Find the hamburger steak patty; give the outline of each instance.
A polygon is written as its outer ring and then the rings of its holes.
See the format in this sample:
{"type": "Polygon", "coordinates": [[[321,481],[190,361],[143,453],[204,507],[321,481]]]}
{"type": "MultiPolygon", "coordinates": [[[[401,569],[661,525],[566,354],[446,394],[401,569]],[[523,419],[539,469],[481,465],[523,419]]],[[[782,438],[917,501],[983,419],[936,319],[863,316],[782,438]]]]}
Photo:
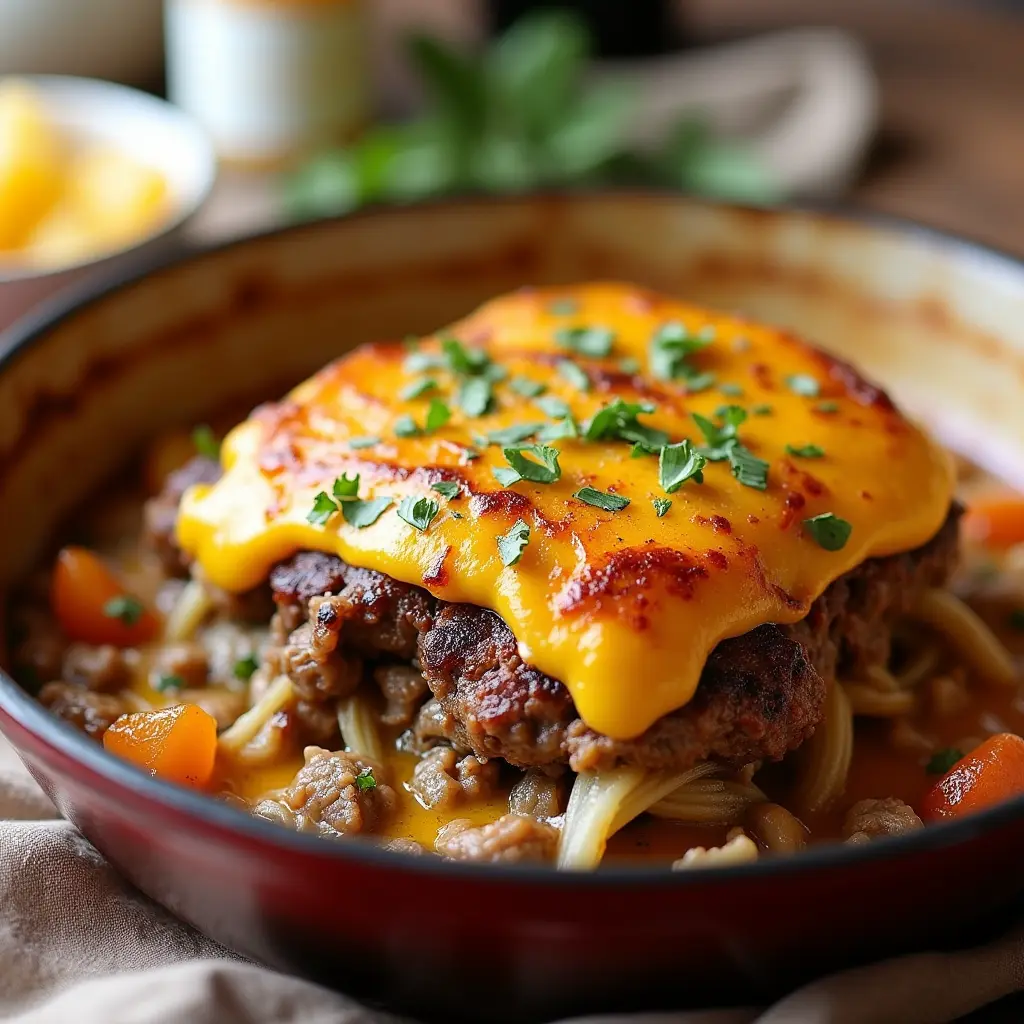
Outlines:
{"type": "Polygon", "coordinates": [[[838,579],[813,603],[806,618],[788,626],[765,625],[719,644],[710,656],[693,699],[686,706],[663,717],[637,739],[621,741],[593,732],[580,720],[566,687],[521,660],[512,631],[497,614],[479,607],[435,601],[425,591],[370,570],[352,568],[334,556],[306,551],[273,569],[270,580],[280,615],[290,622],[302,621],[311,598],[326,593],[345,594],[355,614],[345,625],[343,643],[363,653],[410,656],[413,638],[427,683],[446,713],[451,742],[484,758],[500,757],[518,766],[553,768],[567,763],[575,770],[595,770],[630,764],[653,769],[684,769],[708,757],[739,764],[761,759],[779,759],[813,733],[822,713],[826,679],[860,677],[868,667],[888,663],[892,625],[923,589],[944,584],[956,562],[958,510],[953,509],[937,536],[916,551],[868,561],[838,579]]]}

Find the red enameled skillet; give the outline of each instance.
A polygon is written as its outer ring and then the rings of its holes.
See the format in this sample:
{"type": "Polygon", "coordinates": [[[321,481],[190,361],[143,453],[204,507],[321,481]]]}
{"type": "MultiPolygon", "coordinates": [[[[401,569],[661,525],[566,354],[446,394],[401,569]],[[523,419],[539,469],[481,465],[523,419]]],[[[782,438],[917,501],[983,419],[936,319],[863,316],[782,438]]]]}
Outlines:
{"type": "MultiPolygon", "coordinates": [[[[224,404],[272,396],[356,343],[428,330],[459,316],[487,297],[523,285],[613,277],[631,280],[790,326],[860,364],[943,437],[1024,486],[1024,265],[978,247],[905,225],[792,210],[765,212],[710,205],[667,194],[592,194],[455,201],[368,213],[257,237],[195,256],[51,309],[7,334],[0,352],[0,592],[16,602],[18,579],[41,557],[53,532],[89,494],[162,428],[201,421],[224,404]]],[[[965,942],[1009,919],[1024,897],[1024,799],[959,822],[864,846],[818,848],[806,854],[723,871],[613,870],[567,876],[533,868],[465,866],[383,852],[364,842],[330,843],[249,819],[226,805],[148,778],[47,714],[11,680],[0,675],[0,726],[59,808],[135,885],[184,919],[237,951],[374,1001],[444,1020],[537,1020],[594,1009],[732,1003],[769,996],[827,969],[914,949],[965,942]]]]}

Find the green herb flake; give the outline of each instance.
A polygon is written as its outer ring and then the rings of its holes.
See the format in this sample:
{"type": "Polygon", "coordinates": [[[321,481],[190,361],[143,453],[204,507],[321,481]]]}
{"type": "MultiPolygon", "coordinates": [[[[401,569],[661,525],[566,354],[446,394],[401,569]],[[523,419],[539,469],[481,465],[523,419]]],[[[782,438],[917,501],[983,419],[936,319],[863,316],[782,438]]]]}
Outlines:
{"type": "Polygon", "coordinates": [[[963,752],[956,748],[951,747],[937,751],[926,764],[926,773],[934,775],[944,775],[952,769],[964,756],[963,752]]]}
{"type": "Polygon", "coordinates": [[[562,346],[580,355],[592,358],[600,358],[607,357],[611,352],[615,337],[614,332],[604,327],[596,326],[577,326],[568,328],[561,328],[555,332],[556,341],[562,346]]]}
{"type": "Polygon", "coordinates": [[[661,325],[654,334],[650,343],[649,356],[651,373],[656,377],[664,380],[687,379],[687,390],[702,390],[713,383],[714,377],[710,374],[700,374],[688,361],[690,356],[709,346],[714,340],[714,329],[705,328],[697,332],[692,332],[681,323],[673,321],[661,325]],[[710,383],[705,381],[710,377],[710,383]]]}
{"type": "Polygon", "coordinates": [[[548,484],[556,481],[562,476],[558,460],[560,453],[558,449],[538,444],[528,446],[509,447],[503,448],[503,454],[511,469],[499,468],[494,470],[495,476],[505,487],[525,479],[530,482],[548,484]],[[539,461],[526,457],[527,454],[535,456],[539,461]]]}
{"type": "Polygon", "coordinates": [[[725,395],[729,397],[741,397],[744,393],[743,389],[740,385],[733,383],[722,383],[718,385],[718,389],[725,395]]]}
{"type": "Polygon", "coordinates": [[[185,680],[179,675],[161,673],[158,677],[154,684],[154,688],[158,691],[163,693],[171,691],[179,691],[185,688],[185,680]]]}
{"type": "Polygon", "coordinates": [[[589,391],[591,385],[589,377],[584,370],[575,363],[569,360],[560,360],[556,365],[557,372],[571,385],[577,389],[584,392],[589,391]]]}
{"type": "Polygon", "coordinates": [[[820,393],[820,383],[814,377],[804,374],[793,374],[785,377],[785,384],[793,393],[805,397],[817,397],[820,393]]]}
{"type": "Polygon", "coordinates": [[[414,351],[409,354],[403,362],[403,368],[405,372],[412,374],[445,368],[445,361],[441,356],[422,352],[414,351]]]}
{"type": "Polygon", "coordinates": [[[241,681],[248,681],[259,667],[258,657],[253,653],[251,653],[246,656],[238,659],[234,662],[232,673],[235,678],[241,681]]]}
{"type": "Polygon", "coordinates": [[[622,373],[633,375],[639,373],[641,369],[641,364],[636,358],[630,357],[626,357],[619,360],[618,367],[622,373]]]}
{"type": "Polygon", "coordinates": [[[839,410],[839,404],[834,401],[823,401],[818,403],[814,406],[814,410],[823,414],[836,414],[839,410]]]}
{"type": "Polygon", "coordinates": [[[393,427],[394,434],[400,438],[409,438],[421,435],[421,430],[412,417],[408,415],[402,415],[395,420],[393,427]]]}
{"type": "Polygon", "coordinates": [[[599,410],[586,426],[584,437],[590,441],[616,439],[642,445],[652,451],[657,451],[669,443],[669,436],[664,432],[648,426],[639,422],[638,415],[654,413],[656,407],[649,403],[629,403],[620,398],[616,398],[608,405],[599,410]]]}
{"type": "Polygon", "coordinates": [[[852,524],[832,513],[824,513],[803,521],[803,526],[819,546],[828,551],[837,551],[842,549],[847,542],[852,532],[852,524]]]}
{"type": "Polygon", "coordinates": [[[524,520],[518,519],[506,535],[498,535],[497,544],[502,563],[506,567],[515,566],[519,561],[530,539],[530,528],[524,520]]]}
{"type": "Polygon", "coordinates": [[[433,499],[424,497],[406,496],[400,503],[397,511],[398,517],[419,531],[425,531],[439,512],[439,503],[433,499]]]}
{"type": "Polygon", "coordinates": [[[490,357],[484,350],[471,348],[464,345],[459,339],[450,336],[441,339],[441,345],[448,368],[454,373],[467,376],[474,376],[485,372],[491,363],[490,357]]]}
{"type": "Polygon", "coordinates": [[[817,459],[825,456],[825,450],[819,446],[812,444],[797,446],[786,444],[785,451],[789,454],[795,457],[809,459],[817,459]]]}
{"type": "Polygon", "coordinates": [[[481,453],[474,447],[467,446],[462,449],[461,456],[461,461],[465,463],[475,461],[481,457],[481,453]]]}
{"type": "Polygon", "coordinates": [[[134,626],[139,622],[145,611],[143,604],[135,597],[131,595],[123,594],[110,599],[103,606],[103,613],[105,617],[117,619],[127,626],[134,626]]]}
{"type": "Polygon", "coordinates": [[[402,400],[409,401],[421,397],[430,392],[437,390],[438,386],[436,379],[427,377],[423,377],[414,381],[399,391],[399,396],[402,400]]]}
{"type": "Polygon", "coordinates": [[[195,427],[192,432],[191,439],[196,452],[202,456],[214,460],[218,460],[220,455],[220,444],[210,425],[203,424],[195,427]]]}
{"type": "Polygon", "coordinates": [[[451,411],[448,405],[440,399],[434,398],[431,401],[425,420],[425,429],[427,433],[432,433],[442,428],[451,419],[451,411]]]}
{"type": "Polygon", "coordinates": [[[371,447],[380,443],[381,437],[370,435],[349,438],[348,442],[349,447],[354,450],[358,450],[371,447]]]}
{"type": "Polygon", "coordinates": [[[357,498],[360,481],[360,476],[357,474],[351,478],[344,474],[335,480],[332,486],[332,491],[334,498],[339,504],[357,498]]]}
{"type": "Polygon", "coordinates": [[[359,771],[355,779],[356,787],[359,792],[364,792],[376,789],[377,784],[372,767],[365,767],[359,771]]]}
{"type": "Polygon", "coordinates": [[[537,433],[545,424],[534,421],[535,423],[519,424],[489,432],[483,439],[485,443],[504,447],[522,443],[537,433]]]}
{"type": "Polygon", "coordinates": [[[493,392],[492,383],[484,377],[474,377],[464,381],[459,390],[458,399],[459,405],[468,417],[477,417],[485,415],[491,407],[493,400],[493,392]]]}
{"type": "Polygon", "coordinates": [[[578,312],[579,308],[579,302],[572,298],[565,297],[552,300],[548,305],[547,309],[550,314],[556,316],[571,316],[578,312]]]}
{"type": "Polygon", "coordinates": [[[747,412],[740,406],[731,405],[720,407],[715,414],[722,422],[717,424],[698,413],[692,415],[707,444],[697,450],[709,461],[723,461],[729,458],[729,449],[738,443],[737,429],[747,418],[747,412]]]}
{"type": "Polygon", "coordinates": [[[308,522],[314,525],[325,525],[333,513],[337,511],[338,507],[334,500],[325,492],[321,491],[315,496],[313,506],[306,518],[308,522]]]}
{"type": "Polygon", "coordinates": [[[670,509],[672,505],[672,501],[669,499],[657,498],[652,498],[652,504],[658,518],[664,517],[670,509]]]}
{"type": "Polygon", "coordinates": [[[394,499],[385,495],[379,498],[363,500],[361,499],[345,501],[340,508],[347,524],[356,528],[361,529],[372,526],[392,504],[394,499]]]}
{"type": "Polygon", "coordinates": [[[688,480],[692,479],[699,484],[703,483],[703,471],[708,460],[705,456],[693,448],[689,439],[679,443],[662,447],[659,456],[659,482],[665,493],[674,493],[688,480]]]}
{"type": "Polygon", "coordinates": [[[540,381],[536,381],[526,377],[520,376],[512,378],[509,382],[509,387],[516,393],[525,398],[535,398],[543,394],[546,390],[546,385],[540,381]]]}
{"type": "Polygon", "coordinates": [[[547,415],[553,418],[560,419],[571,415],[571,408],[565,400],[557,396],[549,395],[537,399],[535,404],[547,415]]]}
{"type": "Polygon", "coordinates": [[[759,416],[767,416],[773,414],[773,407],[769,404],[764,403],[760,404],[757,404],[751,407],[750,411],[752,415],[759,416]]]}
{"type": "Polygon", "coordinates": [[[451,500],[457,497],[461,492],[461,485],[455,481],[440,481],[432,485],[432,489],[447,499],[451,500]]]}
{"type": "Polygon", "coordinates": [[[728,459],[733,475],[742,485],[760,490],[767,490],[769,463],[759,458],[744,446],[738,443],[734,443],[728,449],[728,459]]]}
{"type": "Polygon", "coordinates": [[[551,423],[543,425],[537,432],[537,440],[545,443],[555,440],[579,437],[579,427],[574,418],[570,415],[551,423]]]}
{"type": "Polygon", "coordinates": [[[614,494],[602,492],[591,487],[586,486],[574,493],[573,497],[587,504],[609,512],[621,511],[630,504],[630,499],[614,494]]]}

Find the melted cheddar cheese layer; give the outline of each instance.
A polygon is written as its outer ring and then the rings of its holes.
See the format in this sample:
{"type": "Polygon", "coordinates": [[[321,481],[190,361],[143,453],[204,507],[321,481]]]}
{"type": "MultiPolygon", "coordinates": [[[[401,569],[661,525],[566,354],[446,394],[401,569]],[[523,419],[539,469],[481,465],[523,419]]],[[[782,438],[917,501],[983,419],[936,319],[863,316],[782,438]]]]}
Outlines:
{"type": "Polygon", "coordinates": [[[305,549],[320,550],[420,587],[447,601],[472,603],[495,610],[510,624],[525,660],[566,685],[587,725],[614,738],[631,739],[692,697],[708,655],[718,642],[765,623],[797,621],[832,581],[867,558],[910,550],[934,536],[949,510],[954,480],[949,458],[852,369],[785,332],[613,282],[519,292],[490,302],[464,320],[410,348],[398,343],[367,345],[329,365],[276,404],[262,406],[227,436],[222,449],[223,478],[187,492],[178,520],[178,539],[211,582],[236,593],[261,584],[275,563],[305,549]],[[698,446],[707,445],[694,413],[720,424],[724,405],[740,406],[748,415],[735,431],[742,447],[769,465],[765,490],[740,482],[727,459],[706,463],[702,484],[691,478],[670,495],[660,486],[658,455],[633,452],[628,439],[559,438],[546,443],[559,450],[560,477],[551,483],[499,483],[493,471],[510,468],[501,444],[488,443],[486,434],[506,428],[551,424],[567,405],[583,433],[592,416],[617,398],[654,407],[637,422],[698,446]],[[371,526],[357,527],[335,512],[322,524],[308,520],[317,495],[344,474],[359,476],[359,499],[395,499],[371,526]],[[453,337],[490,358],[491,406],[481,415],[467,415],[466,365],[445,356],[442,339],[453,337]],[[848,541],[838,550],[826,550],[804,521],[827,512],[851,524],[848,541]],[[707,344],[673,364],[652,356],[652,340],[699,334],[707,344]],[[421,531],[398,516],[398,503],[407,496],[432,498],[440,510],[421,531]],[[506,567],[497,543],[520,519],[530,528],[519,563],[506,567]],[[630,500],[620,511],[607,511],[573,497],[583,486],[630,500]],[[448,406],[451,419],[433,431],[423,429],[432,399],[448,406]],[[448,500],[432,488],[445,480],[460,485],[460,495],[448,500]],[[653,499],[672,500],[670,509],[659,517],[653,499]],[[410,416],[420,431],[414,436],[407,435],[410,416]]]}

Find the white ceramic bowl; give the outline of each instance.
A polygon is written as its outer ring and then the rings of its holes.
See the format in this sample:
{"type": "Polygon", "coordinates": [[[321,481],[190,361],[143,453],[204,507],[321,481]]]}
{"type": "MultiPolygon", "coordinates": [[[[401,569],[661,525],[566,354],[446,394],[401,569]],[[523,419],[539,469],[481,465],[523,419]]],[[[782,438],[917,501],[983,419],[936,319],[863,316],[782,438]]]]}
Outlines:
{"type": "Polygon", "coordinates": [[[185,225],[204,203],[216,179],[216,160],[212,146],[201,128],[188,116],[169,103],[133,89],[98,80],[57,76],[19,76],[37,91],[55,124],[70,137],[100,141],[133,158],[157,169],[165,176],[171,198],[171,215],[153,232],[127,247],[79,263],[46,270],[34,267],[0,267],[0,330],[57,291],[91,276],[123,269],[141,256],[169,247],[185,225]]]}

